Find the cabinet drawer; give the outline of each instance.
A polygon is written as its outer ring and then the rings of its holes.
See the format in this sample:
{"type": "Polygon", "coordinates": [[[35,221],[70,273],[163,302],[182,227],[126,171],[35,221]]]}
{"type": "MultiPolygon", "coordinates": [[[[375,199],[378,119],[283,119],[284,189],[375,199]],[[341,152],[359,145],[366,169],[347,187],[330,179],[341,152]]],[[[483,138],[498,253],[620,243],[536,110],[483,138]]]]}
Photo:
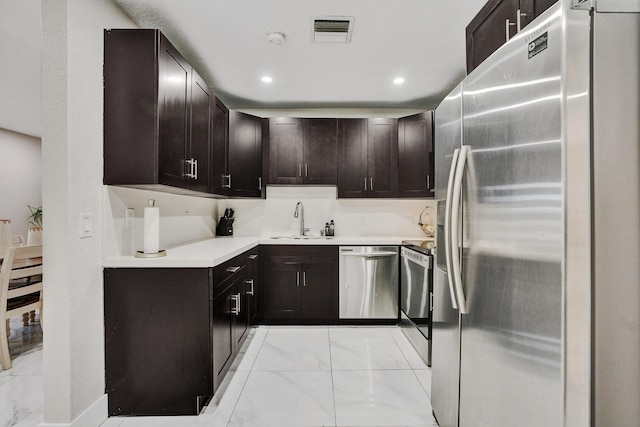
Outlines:
{"type": "Polygon", "coordinates": [[[282,264],[305,263],[313,263],[334,262],[338,262],[338,247],[333,245],[271,245],[265,246],[261,249],[262,263],[277,263],[282,264]]]}
{"type": "Polygon", "coordinates": [[[241,254],[215,267],[214,268],[214,288],[213,293],[215,297],[223,290],[238,276],[244,273],[244,270],[246,266],[246,258],[245,254],[241,254]]]}

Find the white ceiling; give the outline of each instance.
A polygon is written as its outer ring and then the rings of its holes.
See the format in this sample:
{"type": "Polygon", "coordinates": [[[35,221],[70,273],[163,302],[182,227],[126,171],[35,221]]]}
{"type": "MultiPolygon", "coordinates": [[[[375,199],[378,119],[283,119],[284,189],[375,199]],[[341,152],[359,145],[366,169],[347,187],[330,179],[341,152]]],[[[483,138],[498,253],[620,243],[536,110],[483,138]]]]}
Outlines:
{"type": "MultiPolygon", "coordinates": [[[[159,28],[195,67],[211,87],[230,108],[257,111],[304,109],[378,109],[382,111],[421,110],[434,108],[444,96],[465,74],[465,27],[486,1],[482,0],[139,0],[114,0],[141,28],[159,28]],[[352,40],[350,44],[315,44],[311,42],[311,21],[313,16],[355,16],[352,40]],[[265,36],[274,29],[287,35],[284,46],[271,46],[265,36]],[[406,79],[404,85],[394,85],[392,80],[400,75],[406,79]],[[273,82],[267,85],[260,80],[263,75],[272,76],[273,82]]],[[[0,0],[0,100],[0,127],[40,137],[41,62],[40,57],[41,41],[40,0],[0,0]]]]}

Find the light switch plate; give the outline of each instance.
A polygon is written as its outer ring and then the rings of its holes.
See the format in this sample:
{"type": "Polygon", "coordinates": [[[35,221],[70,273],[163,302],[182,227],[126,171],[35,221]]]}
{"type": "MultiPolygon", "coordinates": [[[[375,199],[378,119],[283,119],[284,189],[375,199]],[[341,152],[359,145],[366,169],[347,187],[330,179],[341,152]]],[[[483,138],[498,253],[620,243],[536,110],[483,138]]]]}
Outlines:
{"type": "Polygon", "coordinates": [[[125,215],[125,228],[133,228],[134,224],[135,212],[133,208],[126,208],[125,215]]]}
{"type": "Polygon", "coordinates": [[[92,237],[93,233],[92,214],[90,213],[80,213],[80,238],[87,238],[92,237]]]}

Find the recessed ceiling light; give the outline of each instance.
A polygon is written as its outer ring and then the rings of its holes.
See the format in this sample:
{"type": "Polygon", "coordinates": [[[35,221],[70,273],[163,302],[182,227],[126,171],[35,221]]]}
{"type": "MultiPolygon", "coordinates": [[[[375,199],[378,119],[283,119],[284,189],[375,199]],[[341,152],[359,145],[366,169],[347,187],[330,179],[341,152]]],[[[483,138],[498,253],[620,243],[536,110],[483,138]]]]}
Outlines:
{"type": "Polygon", "coordinates": [[[270,83],[274,80],[269,76],[264,76],[261,78],[262,82],[266,83],[270,83]]]}
{"type": "Polygon", "coordinates": [[[405,81],[406,80],[402,77],[398,77],[393,80],[393,82],[394,84],[399,85],[404,83],[405,81]]]}

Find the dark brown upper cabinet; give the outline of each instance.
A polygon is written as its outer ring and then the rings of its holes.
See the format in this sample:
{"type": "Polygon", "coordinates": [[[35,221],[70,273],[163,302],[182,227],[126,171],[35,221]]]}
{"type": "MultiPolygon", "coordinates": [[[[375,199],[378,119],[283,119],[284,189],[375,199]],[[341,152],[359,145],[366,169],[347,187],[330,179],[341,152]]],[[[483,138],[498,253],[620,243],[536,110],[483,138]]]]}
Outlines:
{"type": "Polygon", "coordinates": [[[338,198],[392,198],[397,197],[398,187],[398,125],[397,119],[387,119],[374,118],[370,119],[338,119],[338,198]]]}
{"type": "Polygon", "coordinates": [[[263,192],[262,173],[262,125],[261,118],[231,110],[229,114],[229,136],[227,156],[228,162],[228,169],[224,179],[227,190],[226,194],[230,196],[245,197],[262,197],[263,192]]]}
{"type": "Polygon", "coordinates": [[[489,0],[478,13],[466,28],[467,56],[467,73],[469,73],[518,32],[529,24],[534,19],[556,2],[558,0],[489,0]]]}
{"type": "Polygon", "coordinates": [[[398,197],[416,198],[433,197],[434,181],[433,177],[434,167],[433,124],[433,111],[426,112],[398,119],[398,197]]]}
{"type": "Polygon", "coordinates": [[[104,183],[115,185],[165,185],[203,192],[207,191],[209,187],[211,152],[211,116],[212,94],[205,83],[159,30],[131,29],[119,29],[104,31],[104,183]]]}
{"type": "Polygon", "coordinates": [[[271,118],[268,123],[269,131],[269,184],[289,184],[298,185],[302,184],[333,185],[337,184],[337,118],[271,118]]]}
{"type": "Polygon", "coordinates": [[[214,96],[212,108],[212,174],[210,186],[212,193],[219,194],[224,194],[226,190],[225,185],[226,181],[225,176],[227,173],[227,159],[229,123],[229,110],[223,102],[218,97],[214,96]]]}

